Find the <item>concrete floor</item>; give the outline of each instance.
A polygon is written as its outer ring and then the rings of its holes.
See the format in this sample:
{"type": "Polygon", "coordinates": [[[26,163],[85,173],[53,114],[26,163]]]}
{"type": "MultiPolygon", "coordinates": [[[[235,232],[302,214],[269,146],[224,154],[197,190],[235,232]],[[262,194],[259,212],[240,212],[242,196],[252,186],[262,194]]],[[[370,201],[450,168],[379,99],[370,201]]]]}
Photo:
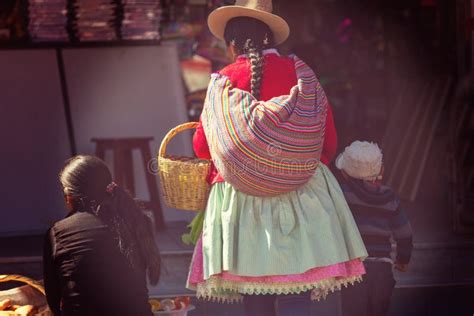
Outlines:
{"type": "MultiPolygon", "coordinates": [[[[397,274],[398,285],[393,295],[390,315],[395,316],[445,315],[454,316],[474,316],[474,235],[457,235],[452,232],[452,213],[449,207],[446,182],[447,176],[443,171],[444,160],[434,150],[428,162],[428,173],[424,178],[421,191],[415,203],[406,203],[406,210],[413,226],[416,244],[410,271],[406,274],[397,274]]],[[[180,237],[186,230],[183,222],[168,223],[168,229],[158,233],[157,239],[160,249],[164,253],[165,270],[159,287],[149,289],[152,295],[176,295],[189,293],[183,289],[192,248],[181,243],[180,237]]],[[[26,275],[37,279],[41,278],[41,266],[42,236],[22,236],[16,237],[0,238],[0,274],[11,273],[26,275]]],[[[243,315],[242,304],[226,305],[194,301],[198,309],[188,314],[192,316],[243,315]]],[[[325,302],[312,303],[313,315],[324,316],[340,316],[339,294],[333,294],[325,302]]],[[[292,315],[291,307],[283,304],[280,316],[292,315]]]]}

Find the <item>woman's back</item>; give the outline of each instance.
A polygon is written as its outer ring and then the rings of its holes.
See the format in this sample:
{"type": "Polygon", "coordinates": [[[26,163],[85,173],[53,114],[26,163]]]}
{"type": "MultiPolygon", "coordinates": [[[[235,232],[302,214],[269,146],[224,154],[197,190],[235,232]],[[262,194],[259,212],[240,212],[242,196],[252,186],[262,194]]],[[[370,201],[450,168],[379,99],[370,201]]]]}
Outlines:
{"type": "MultiPolygon", "coordinates": [[[[263,51],[264,59],[262,82],[260,93],[260,100],[267,101],[278,96],[290,94],[290,90],[297,84],[297,78],[293,59],[288,57],[280,56],[276,49],[268,49],[263,51]]],[[[239,56],[237,60],[220,71],[221,74],[228,77],[234,87],[243,90],[250,92],[251,90],[251,68],[249,59],[244,56],[239,56]]]]}
{"type": "Polygon", "coordinates": [[[48,292],[48,302],[55,315],[152,315],[148,307],[145,269],[132,268],[128,260],[118,247],[116,238],[109,228],[95,215],[85,212],[77,212],[58,222],[51,228],[46,237],[44,258],[45,286],[48,292]]]}
{"type": "MultiPolygon", "coordinates": [[[[263,51],[264,59],[260,91],[260,100],[267,101],[273,98],[290,94],[291,90],[297,83],[296,71],[293,58],[280,55],[276,49],[267,49],[263,51]]],[[[219,73],[228,77],[234,88],[236,88],[250,92],[252,77],[251,62],[246,55],[242,55],[237,58],[235,62],[222,69],[219,73]]],[[[334,122],[332,108],[328,103],[327,113],[325,137],[321,160],[324,164],[329,165],[335,155],[337,148],[337,134],[334,122]]],[[[198,138],[194,145],[197,156],[206,159],[210,158],[207,152],[207,148],[203,151],[198,147],[199,138],[204,138],[200,125],[197,130],[198,138]]],[[[222,177],[215,172],[214,168],[210,178],[212,183],[218,182],[222,181],[222,177]]]]}

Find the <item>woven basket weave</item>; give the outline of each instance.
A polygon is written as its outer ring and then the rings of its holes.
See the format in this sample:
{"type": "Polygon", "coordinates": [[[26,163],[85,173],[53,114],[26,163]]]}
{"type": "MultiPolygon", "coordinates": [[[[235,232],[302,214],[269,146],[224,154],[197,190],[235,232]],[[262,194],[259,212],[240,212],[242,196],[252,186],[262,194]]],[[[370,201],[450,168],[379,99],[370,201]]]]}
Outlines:
{"type": "MultiPolygon", "coordinates": [[[[22,276],[18,275],[0,275],[0,283],[5,282],[21,282],[26,284],[35,289],[42,294],[45,295],[45,290],[43,286],[39,283],[38,282],[27,277],[22,276]]],[[[52,312],[48,309],[41,312],[34,314],[36,316],[53,316],[52,312]]],[[[20,315],[12,311],[13,312],[4,312],[4,316],[7,313],[12,316],[16,315],[20,315]]]]}
{"type": "Polygon", "coordinates": [[[167,155],[166,151],[168,143],[178,134],[187,130],[194,129],[198,126],[198,122],[191,122],[177,126],[168,133],[163,140],[160,147],[158,157],[159,173],[166,204],[171,207],[178,209],[190,211],[203,211],[206,207],[209,191],[209,186],[207,179],[211,163],[209,160],[205,160],[188,157],[167,155]]]}

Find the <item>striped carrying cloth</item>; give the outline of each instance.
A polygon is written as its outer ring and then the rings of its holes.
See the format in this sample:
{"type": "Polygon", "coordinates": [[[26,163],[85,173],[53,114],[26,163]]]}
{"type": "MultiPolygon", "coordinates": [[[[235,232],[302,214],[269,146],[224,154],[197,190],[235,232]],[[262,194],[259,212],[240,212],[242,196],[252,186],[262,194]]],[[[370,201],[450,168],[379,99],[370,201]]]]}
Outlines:
{"type": "Polygon", "coordinates": [[[293,191],[306,183],[313,175],[319,164],[324,139],[325,125],[328,102],[324,91],[311,68],[295,56],[293,56],[298,82],[297,86],[293,87],[289,95],[277,97],[266,102],[257,101],[249,92],[233,88],[228,78],[219,74],[212,74],[202,115],[202,122],[214,164],[226,182],[230,183],[236,190],[255,196],[273,196],[293,191]]]}

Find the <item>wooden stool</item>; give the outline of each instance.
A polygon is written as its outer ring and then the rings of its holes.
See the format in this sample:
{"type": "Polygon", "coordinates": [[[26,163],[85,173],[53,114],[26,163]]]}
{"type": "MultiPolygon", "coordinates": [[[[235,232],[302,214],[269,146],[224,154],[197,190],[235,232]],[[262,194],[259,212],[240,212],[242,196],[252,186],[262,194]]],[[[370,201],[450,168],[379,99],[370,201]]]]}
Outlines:
{"type": "Polygon", "coordinates": [[[157,183],[155,176],[148,168],[152,158],[149,143],[154,138],[150,137],[144,138],[129,138],[103,139],[94,138],[90,140],[96,144],[96,156],[104,160],[106,150],[110,150],[113,152],[114,166],[114,181],[129,191],[135,197],[135,179],[133,171],[133,164],[132,151],[137,148],[141,154],[148,189],[150,198],[150,201],[141,201],[146,208],[153,211],[156,227],[159,230],[165,227],[159,196],[157,183]]]}

